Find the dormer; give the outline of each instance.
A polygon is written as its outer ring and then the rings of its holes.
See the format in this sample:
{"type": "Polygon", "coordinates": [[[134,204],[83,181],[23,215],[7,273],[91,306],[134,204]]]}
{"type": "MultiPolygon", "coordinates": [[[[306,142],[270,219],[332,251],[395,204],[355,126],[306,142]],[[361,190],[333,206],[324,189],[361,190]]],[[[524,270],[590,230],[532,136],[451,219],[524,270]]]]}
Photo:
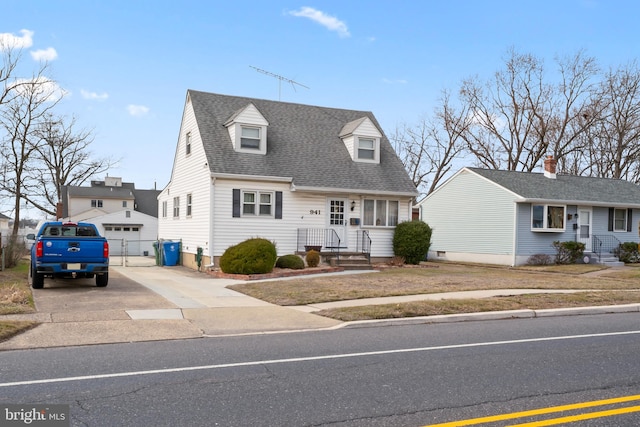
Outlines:
{"type": "Polygon", "coordinates": [[[235,151],[243,153],[266,154],[267,150],[267,128],[269,124],[252,102],[247,106],[233,114],[231,118],[224,124],[227,128],[235,151]]]}
{"type": "Polygon", "coordinates": [[[349,152],[353,161],[367,163],[371,163],[380,164],[380,142],[382,134],[373,122],[367,117],[355,120],[346,124],[342,129],[339,136],[343,141],[349,152]]]}

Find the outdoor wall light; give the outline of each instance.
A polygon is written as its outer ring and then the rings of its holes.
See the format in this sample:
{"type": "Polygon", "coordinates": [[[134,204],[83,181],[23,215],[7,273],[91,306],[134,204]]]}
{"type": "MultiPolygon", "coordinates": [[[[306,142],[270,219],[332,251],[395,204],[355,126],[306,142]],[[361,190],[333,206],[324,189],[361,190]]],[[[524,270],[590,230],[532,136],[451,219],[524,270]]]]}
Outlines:
{"type": "Polygon", "coordinates": [[[353,200],[351,203],[351,211],[354,211],[356,204],[355,200],[354,202],[353,200]]]}

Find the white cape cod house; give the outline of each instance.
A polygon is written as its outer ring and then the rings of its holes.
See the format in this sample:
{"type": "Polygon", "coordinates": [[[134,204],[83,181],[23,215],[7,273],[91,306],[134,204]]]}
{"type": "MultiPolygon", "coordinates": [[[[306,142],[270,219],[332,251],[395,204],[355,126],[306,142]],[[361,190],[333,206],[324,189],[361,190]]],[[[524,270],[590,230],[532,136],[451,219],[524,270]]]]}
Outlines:
{"type": "Polygon", "coordinates": [[[187,94],[170,181],[158,197],[159,220],[158,233],[160,239],[180,241],[184,266],[196,267],[196,253],[201,252],[203,265],[214,265],[227,248],[249,238],[260,237],[274,241],[279,255],[301,252],[310,246],[319,246],[322,251],[363,252],[374,258],[393,257],[392,240],[396,224],[411,219],[412,201],[419,194],[372,112],[339,109],[222,95],[189,90],[187,94]]]}
{"type": "Polygon", "coordinates": [[[631,182],[621,180],[556,174],[556,160],[548,156],[544,163],[544,173],[533,173],[473,168],[463,168],[419,203],[421,219],[430,225],[433,231],[429,259],[512,265],[524,265],[533,254],[555,255],[556,251],[552,245],[553,241],[578,241],[585,244],[585,262],[615,263],[612,253],[622,242],[639,242],[640,186],[631,182]]]}

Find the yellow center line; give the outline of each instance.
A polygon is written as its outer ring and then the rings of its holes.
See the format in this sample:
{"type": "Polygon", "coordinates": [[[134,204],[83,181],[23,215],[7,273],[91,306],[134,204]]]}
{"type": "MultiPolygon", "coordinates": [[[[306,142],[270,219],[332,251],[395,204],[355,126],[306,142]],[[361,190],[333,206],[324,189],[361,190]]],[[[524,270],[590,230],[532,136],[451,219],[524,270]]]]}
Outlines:
{"type": "Polygon", "coordinates": [[[586,408],[621,403],[640,400],[640,395],[632,395],[609,399],[572,404],[538,409],[492,416],[463,420],[437,424],[429,425],[424,427],[460,427],[507,420],[527,417],[552,413],[586,408]]]}
{"type": "Polygon", "coordinates": [[[640,412],[640,406],[631,406],[633,407],[628,407],[597,412],[583,414],[535,422],[513,425],[509,427],[537,427],[550,426],[578,421],[624,414],[627,413],[640,412]]]}

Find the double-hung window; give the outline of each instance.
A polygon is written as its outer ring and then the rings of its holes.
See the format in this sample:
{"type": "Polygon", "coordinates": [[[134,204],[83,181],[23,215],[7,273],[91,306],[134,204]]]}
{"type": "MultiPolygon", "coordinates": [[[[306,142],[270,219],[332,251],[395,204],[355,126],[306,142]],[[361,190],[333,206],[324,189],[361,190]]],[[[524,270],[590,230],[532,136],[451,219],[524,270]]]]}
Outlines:
{"type": "Polygon", "coordinates": [[[266,216],[273,216],[273,202],[274,198],[272,192],[244,191],[242,198],[242,212],[243,216],[253,215],[266,216]]]}
{"type": "Polygon", "coordinates": [[[375,139],[371,138],[358,138],[358,159],[369,160],[375,160],[376,148],[376,143],[375,139]]]}
{"type": "Polygon", "coordinates": [[[175,218],[179,218],[180,197],[174,197],[173,200],[173,217],[175,218]]]}
{"type": "Polygon", "coordinates": [[[168,209],[168,203],[167,201],[163,201],[162,204],[162,217],[165,218],[167,217],[168,209]]]}
{"type": "Polygon", "coordinates": [[[96,208],[96,207],[101,208],[103,207],[103,200],[99,200],[93,199],[91,201],[91,207],[96,208]]]}
{"type": "Polygon", "coordinates": [[[241,132],[240,147],[244,149],[252,149],[259,150],[261,141],[260,128],[258,127],[249,127],[241,126],[241,132]]]}
{"type": "Polygon", "coordinates": [[[614,212],[614,231],[626,231],[627,228],[626,223],[627,213],[626,209],[615,209],[614,212]]]}
{"type": "Polygon", "coordinates": [[[396,226],[398,223],[398,218],[399,202],[391,200],[381,200],[365,199],[363,202],[363,219],[362,224],[365,226],[381,226],[379,227],[396,226]]]}
{"type": "Polygon", "coordinates": [[[186,213],[187,217],[191,217],[192,215],[192,195],[190,192],[188,195],[187,193],[186,206],[186,213]]]}
{"type": "Polygon", "coordinates": [[[532,205],[532,214],[531,227],[533,231],[555,231],[559,232],[565,230],[565,217],[566,207],[558,205],[532,205]]]}

